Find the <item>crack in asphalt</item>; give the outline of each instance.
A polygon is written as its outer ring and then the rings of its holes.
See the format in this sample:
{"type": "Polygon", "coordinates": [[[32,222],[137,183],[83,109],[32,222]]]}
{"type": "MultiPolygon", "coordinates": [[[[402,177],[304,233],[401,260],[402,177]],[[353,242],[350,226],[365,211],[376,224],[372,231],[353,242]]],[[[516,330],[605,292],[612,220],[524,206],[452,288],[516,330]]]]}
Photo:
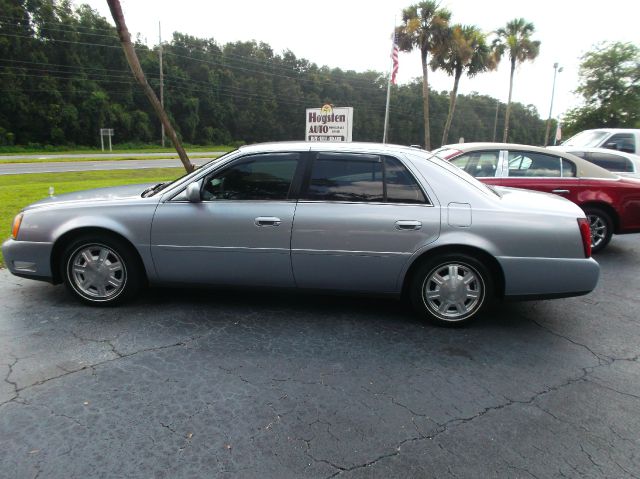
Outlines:
{"type": "MultiPolygon", "coordinates": [[[[196,336],[172,344],[146,348],[125,354],[121,354],[114,358],[87,365],[75,370],[66,372],[57,376],[53,376],[19,388],[16,383],[8,380],[8,379],[17,360],[9,367],[9,372],[5,378],[6,383],[14,385],[15,391],[15,397],[0,403],[0,407],[13,402],[18,398],[21,392],[73,374],[90,369],[95,372],[95,368],[105,364],[123,359],[127,359],[136,355],[148,352],[154,352],[181,346],[186,346],[190,343],[199,339],[207,334],[202,335],[196,336]]],[[[102,342],[104,341],[94,340],[97,342],[102,342]]]]}
{"type": "MultiPolygon", "coordinates": [[[[13,387],[14,391],[14,396],[6,402],[13,401],[19,397],[19,391],[17,383],[18,382],[12,381],[9,379],[13,372],[13,368],[20,359],[14,356],[14,361],[8,365],[8,371],[4,379],[4,383],[5,382],[13,387]]],[[[0,403],[0,407],[3,403],[0,403]]]]}
{"type": "Polygon", "coordinates": [[[557,332],[550,328],[544,325],[532,318],[529,318],[529,320],[540,328],[552,335],[563,339],[575,345],[583,348],[586,350],[598,360],[599,365],[606,362],[610,362],[611,358],[605,355],[601,355],[592,350],[589,346],[578,342],[562,334],[557,332]]]}
{"type": "Polygon", "coordinates": [[[109,346],[111,350],[116,356],[120,358],[125,357],[125,354],[121,353],[115,346],[112,342],[117,339],[119,335],[112,339],[104,339],[100,340],[92,338],[83,337],[73,331],[69,332],[77,339],[83,342],[92,342],[100,344],[105,344],[109,346]]]}

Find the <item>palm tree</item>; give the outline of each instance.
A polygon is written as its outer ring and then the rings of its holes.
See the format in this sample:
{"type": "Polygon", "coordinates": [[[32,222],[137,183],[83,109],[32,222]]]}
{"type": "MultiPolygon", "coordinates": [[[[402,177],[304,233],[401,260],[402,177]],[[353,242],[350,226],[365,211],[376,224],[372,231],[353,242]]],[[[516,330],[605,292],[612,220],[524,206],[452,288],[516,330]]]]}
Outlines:
{"type": "Polygon", "coordinates": [[[404,9],[402,15],[402,25],[396,28],[396,40],[400,50],[409,52],[416,48],[420,48],[423,77],[423,100],[425,149],[430,150],[429,99],[428,70],[428,55],[446,39],[450,32],[448,26],[451,14],[448,10],[439,7],[438,3],[433,0],[425,0],[404,9]]]}
{"type": "Polygon", "coordinates": [[[511,66],[510,77],[509,95],[505,115],[505,125],[503,138],[503,142],[507,142],[508,138],[509,120],[510,113],[514,74],[516,65],[525,61],[535,59],[539,53],[540,41],[535,41],[530,38],[535,30],[533,23],[529,22],[522,18],[517,18],[507,23],[504,28],[501,28],[496,31],[497,38],[492,42],[496,52],[496,58],[499,59],[504,53],[508,51],[511,66]]]}
{"type": "Polygon", "coordinates": [[[442,137],[442,145],[446,144],[456,104],[457,94],[460,78],[465,71],[470,78],[482,72],[494,69],[497,64],[494,53],[487,43],[485,35],[475,26],[454,25],[451,29],[448,41],[441,44],[434,52],[430,64],[433,71],[439,68],[454,76],[454,85],[450,95],[449,110],[442,137]]]}

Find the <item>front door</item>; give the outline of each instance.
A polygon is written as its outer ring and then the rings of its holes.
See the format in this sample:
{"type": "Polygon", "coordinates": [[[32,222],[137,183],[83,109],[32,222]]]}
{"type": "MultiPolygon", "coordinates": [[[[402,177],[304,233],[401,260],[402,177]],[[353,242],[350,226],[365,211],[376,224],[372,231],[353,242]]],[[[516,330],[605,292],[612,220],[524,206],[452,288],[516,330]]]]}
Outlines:
{"type": "Polygon", "coordinates": [[[275,286],[294,286],[290,257],[291,232],[296,205],[292,192],[293,180],[301,164],[299,153],[267,153],[242,157],[205,177],[202,182],[201,195],[202,201],[198,203],[188,202],[182,195],[160,204],[153,220],[151,236],[151,249],[157,273],[161,281],[219,284],[241,284],[275,286]]]}

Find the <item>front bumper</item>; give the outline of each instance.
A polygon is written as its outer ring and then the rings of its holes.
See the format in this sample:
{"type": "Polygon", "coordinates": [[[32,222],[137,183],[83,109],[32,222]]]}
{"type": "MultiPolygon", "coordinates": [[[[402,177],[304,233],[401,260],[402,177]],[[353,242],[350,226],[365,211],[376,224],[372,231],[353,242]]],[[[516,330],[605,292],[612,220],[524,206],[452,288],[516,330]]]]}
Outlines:
{"type": "Polygon", "coordinates": [[[38,280],[53,282],[53,275],[51,269],[51,255],[53,243],[18,241],[9,239],[2,244],[2,251],[5,263],[11,273],[17,276],[38,280]]]}
{"type": "Polygon", "coordinates": [[[576,259],[560,258],[534,258],[512,257],[497,257],[505,276],[505,299],[538,299],[577,296],[589,293],[596,287],[599,277],[600,268],[597,262],[592,258],[580,258],[576,259]]]}

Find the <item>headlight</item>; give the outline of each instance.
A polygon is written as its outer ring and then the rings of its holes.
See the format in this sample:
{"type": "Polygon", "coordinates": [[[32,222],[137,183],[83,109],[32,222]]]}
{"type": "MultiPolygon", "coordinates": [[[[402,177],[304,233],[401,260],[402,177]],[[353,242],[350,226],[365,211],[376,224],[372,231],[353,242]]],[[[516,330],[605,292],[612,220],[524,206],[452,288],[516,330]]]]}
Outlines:
{"type": "Polygon", "coordinates": [[[12,227],[12,232],[11,236],[13,239],[17,239],[18,234],[23,217],[23,213],[19,213],[14,219],[12,227]]]}

